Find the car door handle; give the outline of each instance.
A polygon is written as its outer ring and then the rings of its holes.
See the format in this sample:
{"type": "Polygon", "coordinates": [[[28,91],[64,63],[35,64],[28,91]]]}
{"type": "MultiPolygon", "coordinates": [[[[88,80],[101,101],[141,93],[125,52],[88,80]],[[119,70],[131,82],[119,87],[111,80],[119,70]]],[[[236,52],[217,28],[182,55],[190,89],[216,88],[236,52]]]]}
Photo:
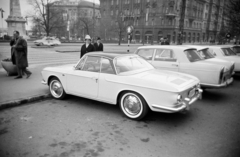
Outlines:
{"type": "Polygon", "coordinates": [[[96,81],[97,84],[98,78],[94,77],[93,77],[91,78],[96,81]]]}
{"type": "Polygon", "coordinates": [[[172,66],[178,67],[178,64],[172,64],[172,66]]]}

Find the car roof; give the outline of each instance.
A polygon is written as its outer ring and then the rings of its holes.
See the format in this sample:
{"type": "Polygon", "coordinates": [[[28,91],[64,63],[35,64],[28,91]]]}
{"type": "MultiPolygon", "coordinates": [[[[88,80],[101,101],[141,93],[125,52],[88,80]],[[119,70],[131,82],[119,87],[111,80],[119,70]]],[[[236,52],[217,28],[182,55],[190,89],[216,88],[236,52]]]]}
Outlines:
{"type": "Polygon", "coordinates": [[[151,45],[149,46],[142,46],[138,47],[138,49],[147,48],[158,48],[173,49],[179,49],[185,51],[183,50],[195,49],[197,49],[193,47],[189,47],[182,45],[151,45]]]}
{"type": "Polygon", "coordinates": [[[90,55],[93,56],[97,56],[104,57],[112,59],[119,57],[126,56],[139,56],[135,54],[131,54],[124,52],[109,53],[103,52],[90,52],[85,55],[90,56],[90,55]]]}
{"type": "Polygon", "coordinates": [[[197,50],[208,49],[209,46],[203,45],[182,45],[184,46],[192,48],[196,48],[197,50]]]}
{"type": "Polygon", "coordinates": [[[216,48],[229,48],[233,46],[231,45],[209,45],[209,47],[216,48]]]}

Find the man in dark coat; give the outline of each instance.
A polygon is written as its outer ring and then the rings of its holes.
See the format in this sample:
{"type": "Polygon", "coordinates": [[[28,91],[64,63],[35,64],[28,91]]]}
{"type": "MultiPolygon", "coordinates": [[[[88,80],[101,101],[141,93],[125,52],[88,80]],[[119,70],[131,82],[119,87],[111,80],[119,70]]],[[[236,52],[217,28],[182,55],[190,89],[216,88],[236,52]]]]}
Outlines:
{"type": "Polygon", "coordinates": [[[99,37],[98,36],[97,41],[98,42],[94,43],[95,51],[103,51],[103,44],[101,42],[101,38],[99,37]]]}
{"type": "Polygon", "coordinates": [[[13,39],[10,43],[11,47],[12,45],[11,51],[12,49],[12,59],[16,61],[15,62],[17,69],[18,75],[15,79],[23,78],[22,77],[23,73],[25,73],[27,76],[28,79],[32,73],[31,72],[27,70],[28,65],[27,52],[27,44],[26,40],[19,36],[19,32],[14,30],[13,39]]]}
{"type": "Polygon", "coordinates": [[[91,43],[91,37],[88,35],[86,35],[85,38],[85,44],[82,45],[81,49],[80,58],[86,54],[87,53],[95,51],[95,49],[93,45],[91,43]]]}

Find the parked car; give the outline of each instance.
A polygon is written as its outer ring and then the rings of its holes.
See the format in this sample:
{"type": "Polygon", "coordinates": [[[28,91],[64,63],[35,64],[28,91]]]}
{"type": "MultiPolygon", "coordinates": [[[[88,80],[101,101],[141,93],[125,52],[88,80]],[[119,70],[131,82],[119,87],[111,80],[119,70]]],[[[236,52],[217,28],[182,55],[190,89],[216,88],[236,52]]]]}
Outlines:
{"type": "Polygon", "coordinates": [[[76,65],[66,65],[58,67],[48,67],[43,69],[42,74],[42,84],[49,85],[49,89],[52,96],[57,99],[63,99],[68,94],[70,94],[109,103],[114,105],[119,104],[121,110],[129,119],[140,120],[148,113],[149,109],[153,111],[171,113],[189,110],[189,106],[201,97],[202,90],[200,88],[199,79],[193,76],[176,72],[164,71],[156,69],[150,64],[148,62],[137,55],[133,54],[122,54],[98,52],[92,52],[83,56],[76,65]]]}
{"type": "Polygon", "coordinates": [[[53,46],[60,45],[61,43],[58,38],[52,37],[43,37],[43,38],[39,40],[35,40],[34,43],[35,45],[40,46],[44,45],[53,46]]]}
{"type": "Polygon", "coordinates": [[[204,59],[205,59],[205,61],[213,64],[222,65],[226,67],[224,72],[226,73],[229,72],[229,75],[234,75],[235,72],[234,71],[235,63],[233,61],[229,61],[222,59],[218,58],[214,58],[216,57],[210,52],[208,47],[207,46],[191,45],[183,45],[185,46],[193,48],[196,48],[199,55],[204,59]]]}
{"type": "Polygon", "coordinates": [[[231,46],[223,45],[213,45],[215,46],[210,46],[208,47],[210,52],[217,58],[223,59],[228,61],[232,61],[235,62],[235,67],[234,71],[237,73],[239,73],[240,71],[240,56],[237,55],[231,48],[231,46]]]}
{"type": "Polygon", "coordinates": [[[135,53],[144,58],[149,62],[155,67],[159,69],[166,70],[175,71],[184,73],[192,75],[196,77],[200,80],[200,83],[203,88],[217,88],[224,87],[232,83],[233,79],[231,76],[229,71],[230,69],[223,65],[214,64],[207,61],[198,54],[197,49],[184,46],[172,46],[157,45],[153,46],[143,46],[138,48],[135,53]]]}

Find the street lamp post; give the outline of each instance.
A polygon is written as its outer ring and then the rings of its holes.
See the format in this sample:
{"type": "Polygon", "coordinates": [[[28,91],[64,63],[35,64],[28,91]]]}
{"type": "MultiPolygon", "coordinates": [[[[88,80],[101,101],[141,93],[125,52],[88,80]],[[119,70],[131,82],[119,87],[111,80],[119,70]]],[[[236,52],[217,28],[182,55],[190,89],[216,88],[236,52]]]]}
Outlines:
{"type": "Polygon", "coordinates": [[[151,43],[153,46],[154,42],[154,18],[152,18],[152,43],[151,43]]]}

